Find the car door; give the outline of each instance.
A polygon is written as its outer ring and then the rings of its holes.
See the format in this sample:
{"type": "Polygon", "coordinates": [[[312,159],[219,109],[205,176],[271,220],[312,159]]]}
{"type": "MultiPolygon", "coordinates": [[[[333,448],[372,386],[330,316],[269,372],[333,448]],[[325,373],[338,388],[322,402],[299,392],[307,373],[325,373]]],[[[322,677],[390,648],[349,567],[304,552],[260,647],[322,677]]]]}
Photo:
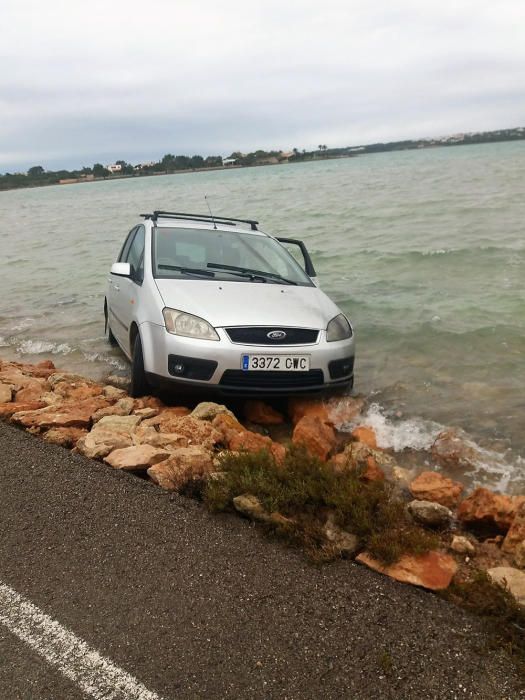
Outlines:
{"type": "MultiPolygon", "coordinates": [[[[125,342],[126,336],[126,330],[121,318],[122,311],[119,309],[121,301],[120,296],[120,291],[123,278],[110,272],[108,280],[107,298],[108,318],[111,331],[121,346],[125,342]]],[[[117,262],[125,262],[130,248],[138,228],[136,225],[129,233],[126,238],[117,259],[117,262]]]]}
{"type": "Polygon", "coordinates": [[[119,288],[116,297],[115,313],[119,316],[119,325],[122,335],[119,341],[126,354],[131,355],[131,349],[129,343],[129,332],[131,324],[135,317],[135,312],[144,277],[145,228],[141,224],[136,229],[128,249],[124,253],[123,262],[127,262],[130,266],[130,277],[119,277],[117,284],[119,288]]]}

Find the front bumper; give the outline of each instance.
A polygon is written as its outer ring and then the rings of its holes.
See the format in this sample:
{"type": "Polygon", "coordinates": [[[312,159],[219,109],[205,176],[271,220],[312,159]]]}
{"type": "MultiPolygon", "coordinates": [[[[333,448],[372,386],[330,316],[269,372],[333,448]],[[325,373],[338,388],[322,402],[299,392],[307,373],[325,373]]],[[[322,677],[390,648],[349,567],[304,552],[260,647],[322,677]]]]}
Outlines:
{"type": "Polygon", "coordinates": [[[212,390],[231,395],[275,395],[295,393],[307,393],[346,387],[353,383],[353,369],[355,349],[354,338],[328,343],[322,330],[316,343],[303,345],[282,345],[276,346],[233,343],[223,328],[216,328],[220,341],[201,340],[168,334],[163,326],[147,323],[140,326],[146,372],[154,385],[174,384],[197,390],[212,390]],[[241,367],[242,354],[297,355],[309,355],[311,369],[307,372],[243,371],[241,367]],[[179,375],[180,366],[185,368],[179,375]]]}

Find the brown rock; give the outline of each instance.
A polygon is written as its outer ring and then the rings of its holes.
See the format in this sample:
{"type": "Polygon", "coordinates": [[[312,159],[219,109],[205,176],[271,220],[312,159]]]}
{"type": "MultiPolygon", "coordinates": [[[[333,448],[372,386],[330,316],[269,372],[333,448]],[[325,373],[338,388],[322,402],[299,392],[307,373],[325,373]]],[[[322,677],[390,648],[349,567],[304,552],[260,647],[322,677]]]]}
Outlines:
{"type": "MultiPolygon", "coordinates": [[[[163,410],[169,410],[161,400],[156,397],[150,396],[147,396],[135,399],[135,409],[156,409],[159,413],[163,410]]],[[[190,411],[185,407],[176,407],[174,410],[178,411],[177,415],[187,415],[190,411]]]]}
{"type": "Polygon", "coordinates": [[[525,502],[525,496],[520,496],[512,497],[494,493],[485,488],[477,488],[472,494],[461,503],[457,511],[458,518],[464,523],[476,525],[485,525],[494,526],[503,531],[508,530],[512,524],[513,520],[520,505],[525,502]]]}
{"type": "Polygon", "coordinates": [[[332,426],[314,414],[303,416],[297,423],[294,430],[292,438],[292,443],[304,445],[311,454],[316,456],[325,461],[336,443],[336,435],[332,426]]]}
{"type": "Polygon", "coordinates": [[[214,467],[211,453],[203,447],[197,445],[177,449],[166,459],[148,468],[148,474],[155,483],[168,490],[179,491],[189,484],[188,483],[202,480],[213,471],[214,467]]]}
{"type": "Polygon", "coordinates": [[[251,400],[245,402],[244,409],[244,414],[247,420],[260,425],[278,425],[284,423],[284,416],[266,403],[259,400],[251,400]]]}
{"type": "Polygon", "coordinates": [[[140,470],[147,469],[155,464],[164,460],[168,457],[170,453],[163,449],[153,447],[149,445],[138,445],[114,450],[103,460],[115,469],[130,470],[140,470]]]}
{"type": "Polygon", "coordinates": [[[110,385],[123,390],[127,390],[130,382],[129,377],[125,377],[117,375],[110,375],[105,378],[106,385],[110,385]]]}
{"type": "Polygon", "coordinates": [[[126,391],[113,386],[108,384],[108,385],[103,386],[102,390],[103,394],[108,400],[112,401],[116,401],[122,398],[124,398],[128,395],[126,391]]]}
{"type": "Polygon", "coordinates": [[[221,441],[221,435],[213,426],[210,422],[197,419],[190,415],[176,415],[171,408],[154,417],[143,422],[150,426],[154,421],[158,426],[159,432],[168,433],[175,433],[187,437],[190,444],[200,445],[209,449],[221,441]]]}
{"type": "Polygon", "coordinates": [[[439,473],[430,471],[425,471],[418,475],[409,485],[409,490],[416,499],[436,502],[446,507],[451,508],[456,507],[464,488],[461,483],[453,481],[439,473]]]}
{"type": "Polygon", "coordinates": [[[490,569],[487,572],[488,576],[496,583],[508,589],[520,606],[525,606],[525,573],[512,567],[504,566],[490,569]]]}
{"type": "Polygon", "coordinates": [[[525,568],[525,540],[516,545],[514,552],[514,562],[518,568],[525,568]]]}
{"type": "MultiPolygon", "coordinates": [[[[52,388],[61,383],[80,385],[92,385],[99,386],[96,382],[85,377],[71,372],[55,372],[49,376],[48,381],[52,388]]],[[[100,388],[102,392],[102,387],[100,387],[100,388]]]]}
{"type": "Polygon", "coordinates": [[[147,426],[139,425],[133,432],[132,436],[134,444],[148,444],[155,447],[162,447],[171,450],[189,446],[189,437],[176,433],[165,433],[159,432],[152,426],[147,426]]]}
{"type": "Polygon", "coordinates": [[[395,466],[395,462],[389,455],[382,451],[370,447],[364,443],[354,442],[347,445],[343,453],[347,461],[347,468],[355,468],[363,470],[363,477],[369,480],[375,480],[384,478],[384,469],[391,469],[395,466]]]}
{"type": "Polygon", "coordinates": [[[47,431],[43,436],[43,441],[53,444],[59,445],[63,447],[70,448],[74,447],[79,440],[87,435],[87,430],[80,428],[71,427],[67,428],[53,428],[47,431]]]}
{"type": "Polygon", "coordinates": [[[133,411],[134,414],[141,417],[143,419],[147,419],[155,417],[159,414],[159,409],[148,407],[140,408],[133,411]]]}
{"type": "Polygon", "coordinates": [[[365,426],[359,426],[353,430],[351,434],[352,438],[356,441],[364,444],[374,449],[377,449],[377,444],[375,432],[372,428],[365,426]]]}
{"type": "Polygon", "coordinates": [[[353,421],[361,412],[365,403],[363,397],[354,397],[346,395],[339,397],[331,397],[326,403],[329,421],[335,425],[338,429],[342,426],[353,421]]]}
{"type": "Polygon", "coordinates": [[[243,432],[245,429],[243,425],[234,417],[224,414],[218,414],[212,422],[213,427],[217,429],[221,435],[223,444],[228,445],[232,437],[237,433],[243,432]]]}
{"type": "Polygon", "coordinates": [[[434,458],[443,465],[449,468],[458,468],[467,469],[473,466],[484,457],[480,449],[469,437],[465,432],[457,428],[450,428],[441,432],[437,437],[431,448],[431,452],[434,458]]]}
{"type": "Polygon", "coordinates": [[[475,554],[476,549],[470,540],[464,536],[454,535],[450,545],[450,549],[455,552],[461,554],[471,555],[475,554]]]}
{"type": "Polygon", "coordinates": [[[360,478],[364,481],[368,482],[375,481],[383,481],[385,478],[385,474],[373,456],[369,456],[366,460],[366,465],[362,473],[360,478]]]}
{"type": "Polygon", "coordinates": [[[130,416],[105,416],[99,419],[95,427],[109,431],[113,431],[130,435],[133,433],[141,421],[140,416],[128,415],[130,416]]]}
{"type": "Polygon", "coordinates": [[[130,434],[113,430],[107,430],[100,426],[99,422],[89,433],[79,439],[76,445],[78,452],[91,459],[99,459],[105,457],[114,450],[131,446],[132,442],[130,434]]]}
{"type": "Polygon", "coordinates": [[[56,407],[52,406],[47,406],[38,410],[30,411],[22,411],[14,414],[11,420],[15,423],[27,428],[32,427],[43,429],[57,427],[76,427],[85,428],[90,426],[92,414],[100,408],[108,405],[104,398],[94,398],[72,404],[64,404],[56,407]]]}
{"type": "Polygon", "coordinates": [[[364,564],[374,570],[384,574],[398,581],[415,585],[432,590],[443,590],[448,587],[457,570],[457,565],[453,557],[445,553],[432,551],[422,555],[403,555],[395,564],[387,566],[380,563],[365,552],[356,557],[356,561],[364,564]]]}
{"type": "Polygon", "coordinates": [[[294,524],[294,521],[277,512],[268,513],[257,498],[250,494],[244,494],[233,498],[233,504],[236,510],[243,515],[248,518],[255,521],[276,526],[288,526],[294,524]]]}
{"type": "Polygon", "coordinates": [[[303,418],[307,416],[314,416],[325,422],[329,422],[329,414],[327,406],[322,400],[297,397],[289,398],[288,405],[288,414],[293,424],[296,425],[303,418]]]}
{"type": "Polygon", "coordinates": [[[507,553],[513,554],[519,544],[525,540],[525,503],[523,503],[517,510],[509,530],[502,544],[502,550],[507,553]]]}
{"type": "Polygon", "coordinates": [[[228,448],[232,451],[237,451],[258,452],[264,450],[271,450],[273,442],[269,437],[244,429],[243,431],[233,433],[228,444],[228,448]]]}
{"type": "Polygon", "coordinates": [[[53,388],[54,392],[65,399],[70,400],[81,401],[98,396],[103,395],[103,387],[99,385],[85,382],[71,382],[61,381],[63,382],[54,383],[53,388]]]}
{"type": "Polygon", "coordinates": [[[18,404],[14,402],[0,404],[0,419],[6,419],[10,417],[14,414],[18,412],[34,411],[46,407],[46,404],[43,402],[30,402],[22,404],[18,404]]]}
{"type": "Polygon", "coordinates": [[[93,414],[93,422],[97,422],[102,418],[106,416],[127,416],[134,410],[134,399],[130,397],[125,397],[120,399],[114,404],[98,410],[93,414]]]}
{"type": "Polygon", "coordinates": [[[453,513],[447,507],[435,502],[424,500],[414,500],[407,504],[408,512],[411,514],[415,521],[425,526],[439,528],[449,527],[453,519],[453,513]]]}
{"type": "Polygon", "coordinates": [[[0,383],[0,404],[8,403],[12,401],[13,392],[12,390],[12,386],[6,384],[0,383]]]}
{"type": "Polygon", "coordinates": [[[24,374],[19,367],[12,365],[3,365],[0,371],[0,383],[11,385],[16,392],[17,392],[26,387],[39,385],[43,380],[24,374]]]}
{"type": "Polygon", "coordinates": [[[327,540],[337,548],[341,554],[349,557],[354,555],[360,548],[360,541],[357,536],[342,529],[336,524],[332,513],[328,517],[323,529],[324,534],[327,540]]]}
{"type": "Polygon", "coordinates": [[[234,417],[234,415],[226,406],[212,402],[200,402],[193,410],[190,415],[194,418],[201,420],[212,421],[217,415],[226,414],[234,417]]]}

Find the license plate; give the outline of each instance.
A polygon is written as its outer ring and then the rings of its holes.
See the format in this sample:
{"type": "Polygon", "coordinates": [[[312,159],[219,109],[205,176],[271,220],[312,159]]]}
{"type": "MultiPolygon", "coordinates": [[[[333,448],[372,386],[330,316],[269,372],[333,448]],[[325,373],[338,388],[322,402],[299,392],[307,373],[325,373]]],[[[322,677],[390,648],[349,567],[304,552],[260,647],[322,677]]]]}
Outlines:
{"type": "Polygon", "coordinates": [[[246,354],[241,356],[241,368],[245,371],[293,371],[302,372],[309,371],[310,367],[310,356],[306,355],[278,355],[246,354]]]}

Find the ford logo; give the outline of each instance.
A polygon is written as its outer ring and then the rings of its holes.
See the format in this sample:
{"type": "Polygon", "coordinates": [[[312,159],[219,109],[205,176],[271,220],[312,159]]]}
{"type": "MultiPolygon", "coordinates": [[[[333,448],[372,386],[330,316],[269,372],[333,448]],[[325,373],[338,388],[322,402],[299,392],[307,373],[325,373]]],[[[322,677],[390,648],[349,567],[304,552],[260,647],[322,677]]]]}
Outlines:
{"type": "Polygon", "coordinates": [[[281,340],[285,338],[286,338],[286,332],[282,330],[274,330],[267,333],[267,337],[272,340],[281,340]]]}

